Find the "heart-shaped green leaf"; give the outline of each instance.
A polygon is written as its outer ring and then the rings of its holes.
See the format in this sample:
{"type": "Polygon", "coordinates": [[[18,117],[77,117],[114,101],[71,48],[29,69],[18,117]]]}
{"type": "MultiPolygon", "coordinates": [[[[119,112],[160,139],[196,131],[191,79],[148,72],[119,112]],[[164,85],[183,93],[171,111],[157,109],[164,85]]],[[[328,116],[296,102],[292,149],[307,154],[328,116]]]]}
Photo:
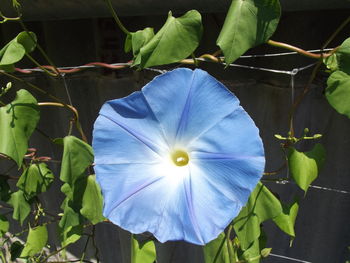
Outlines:
{"type": "Polygon", "coordinates": [[[89,175],[87,178],[87,183],[83,194],[82,201],[82,208],[80,209],[80,213],[90,221],[91,223],[96,224],[104,220],[104,218],[102,214],[103,206],[103,199],[100,188],[96,181],[95,176],[96,175],[89,175]]]}
{"type": "Polygon", "coordinates": [[[22,226],[23,222],[29,214],[31,210],[30,206],[26,199],[25,200],[24,193],[20,190],[18,190],[18,191],[11,194],[11,197],[9,201],[8,202],[14,209],[13,213],[13,217],[14,219],[19,221],[22,226]]]}
{"type": "Polygon", "coordinates": [[[220,47],[224,54],[226,63],[232,63],[249,49],[255,46],[266,42],[273,34],[277,27],[281,13],[281,9],[279,0],[233,0],[227,15],[222,29],[216,43],[220,47]]]}
{"type": "Polygon", "coordinates": [[[3,55],[1,56],[0,65],[1,66],[3,66],[13,64],[21,60],[25,54],[25,48],[20,44],[16,42],[12,41],[0,51],[3,55]]]}
{"type": "Polygon", "coordinates": [[[234,220],[234,228],[240,242],[243,250],[247,249],[251,246],[254,241],[258,239],[261,233],[260,226],[261,223],[269,219],[273,219],[282,213],[282,206],[280,202],[264,185],[259,182],[257,186],[250,196],[247,204],[242,209],[238,216],[234,220]]]}
{"type": "Polygon", "coordinates": [[[29,228],[29,231],[26,243],[25,244],[24,248],[21,253],[20,257],[31,257],[40,252],[47,243],[48,239],[48,233],[47,229],[45,225],[41,225],[34,228],[29,228]]]}
{"type": "Polygon", "coordinates": [[[23,173],[17,183],[17,187],[23,191],[27,197],[29,199],[38,194],[46,191],[49,187],[53,181],[54,177],[53,173],[51,171],[45,163],[40,163],[38,164],[33,164],[28,167],[23,173]]]}
{"type": "Polygon", "coordinates": [[[225,233],[221,233],[216,239],[210,242],[203,247],[204,259],[205,263],[230,263],[229,255],[226,236],[225,233]]]}
{"type": "Polygon", "coordinates": [[[154,241],[151,240],[144,243],[141,245],[132,235],[131,242],[131,263],[153,263],[156,259],[156,251],[154,241]]]}
{"type": "MultiPolygon", "coordinates": [[[[178,18],[172,16],[171,12],[169,12],[168,19],[164,25],[151,40],[146,43],[140,50],[134,61],[133,65],[142,68],[177,62],[187,57],[192,54],[199,44],[202,34],[203,29],[202,27],[201,16],[199,12],[195,10],[191,10],[184,15],[178,18]]],[[[145,40],[145,32],[143,32],[141,38],[145,40]]],[[[150,30],[148,30],[147,36],[148,38],[151,34],[150,30]]],[[[142,42],[137,40],[139,46],[142,42]]]]}
{"type": "Polygon", "coordinates": [[[319,172],[323,165],[325,158],[325,151],[324,147],[320,144],[316,144],[312,150],[308,152],[298,152],[295,148],[291,147],[288,153],[288,162],[290,171],[293,178],[297,185],[306,192],[309,186],[317,177],[319,172]]]}
{"type": "Polygon", "coordinates": [[[330,76],[327,81],[327,87],[325,93],[325,95],[329,103],[338,113],[343,114],[350,118],[350,75],[345,72],[341,71],[334,71],[330,76]]]}
{"type": "Polygon", "coordinates": [[[0,108],[0,152],[6,155],[15,161],[20,168],[23,158],[27,151],[28,147],[28,141],[36,126],[39,120],[40,114],[36,99],[26,90],[23,89],[18,91],[15,100],[5,106],[0,108]]]}

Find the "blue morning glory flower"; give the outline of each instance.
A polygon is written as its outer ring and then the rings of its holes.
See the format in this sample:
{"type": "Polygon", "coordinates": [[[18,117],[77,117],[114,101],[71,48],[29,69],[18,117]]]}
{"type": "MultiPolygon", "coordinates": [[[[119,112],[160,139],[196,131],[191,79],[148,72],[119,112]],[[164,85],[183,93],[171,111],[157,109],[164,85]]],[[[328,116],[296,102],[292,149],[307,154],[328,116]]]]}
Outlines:
{"type": "Polygon", "coordinates": [[[239,100],[223,85],[204,71],[180,68],[157,77],[140,90],[124,98],[109,101],[104,104],[94,125],[93,142],[96,178],[101,187],[104,198],[104,216],[117,225],[133,233],[151,232],[161,243],[170,240],[184,240],[191,243],[203,245],[217,237],[241,210],[262,175],[265,163],[263,146],[256,126],[249,116],[239,104],[239,100]]]}

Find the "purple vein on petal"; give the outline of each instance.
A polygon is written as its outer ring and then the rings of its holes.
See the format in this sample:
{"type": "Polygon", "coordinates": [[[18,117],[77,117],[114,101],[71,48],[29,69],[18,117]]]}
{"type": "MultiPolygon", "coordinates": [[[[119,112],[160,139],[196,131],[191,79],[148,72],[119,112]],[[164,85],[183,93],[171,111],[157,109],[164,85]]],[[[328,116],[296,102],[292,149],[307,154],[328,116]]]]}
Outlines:
{"type": "Polygon", "coordinates": [[[211,161],[220,160],[245,160],[247,159],[259,161],[260,158],[262,162],[264,159],[264,157],[262,156],[241,155],[235,154],[217,153],[207,152],[197,151],[193,151],[191,154],[191,158],[194,159],[203,159],[211,161]]]}
{"type": "Polygon", "coordinates": [[[151,140],[136,131],[125,125],[119,122],[114,119],[110,118],[110,117],[103,114],[100,114],[100,116],[102,116],[113,122],[123,129],[142,143],[160,156],[161,156],[161,153],[159,149],[161,149],[161,147],[160,147],[151,140]]]}
{"type": "Polygon", "coordinates": [[[177,141],[184,131],[184,128],[185,130],[188,119],[188,114],[189,108],[191,104],[192,95],[193,91],[193,84],[196,73],[196,71],[195,70],[192,74],[191,82],[190,83],[190,87],[187,96],[185,104],[183,109],[181,115],[178,125],[175,137],[176,142],[177,141]]]}
{"type": "Polygon", "coordinates": [[[194,229],[196,235],[200,242],[203,244],[205,243],[201,234],[200,231],[199,227],[198,222],[193,209],[191,185],[191,176],[189,176],[186,178],[186,182],[184,179],[184,186],[186,203],[187,211],[188,209],[190,219],[194,229]]]}
{"type": "Polygon", "coordinates": [[[150,179],[126,194],[124,198],[116,204],[113,205],[111,209],[109,209],[108,214],[106,217],[108,218],[109,217],[111,212],[116,209],[116,208],[141,191],[151,185],[155,183],[164,178],[165,177],[159,176],[150,179]]]}

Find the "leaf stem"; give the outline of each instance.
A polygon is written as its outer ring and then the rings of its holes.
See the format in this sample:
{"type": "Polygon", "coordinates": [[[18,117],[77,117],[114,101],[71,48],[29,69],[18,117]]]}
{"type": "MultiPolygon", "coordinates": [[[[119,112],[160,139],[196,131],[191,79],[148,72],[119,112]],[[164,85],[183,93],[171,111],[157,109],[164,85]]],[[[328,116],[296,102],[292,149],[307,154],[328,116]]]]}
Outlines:
{"type": "Polygon", "coordinates": [[[126,35],[130,35],[130,33],[124,26],[121,22],[116,13],[111,2],[111,0],[105,0],[112,15],[114,19],[119,27],[126,35]]]}
{"type": "Polygon", "coordinates": [[[0,17],[4,20],[0,21],[0,23],[4,23],[8,21],[16,21],[20,20],[20,16],[18,17],[14,17],[12,18],[4,16],[2,12],[0,10],[0,17]]]}
{"type": "Polygon", "coordinates": [[[79,116],[78,112],[75,107],[66,104],[54,102],[41,102],[37,104],[40,106],[50,106],[66,108],[70,109],[73,112],[74,116],[74,121],[76,125],[76,127],[79,132],[80,133],[83,140],[83,141],[87,143],[88,141],[86,136],[82,129],[81,125],[79,121],[79,116]]]}
{"type": "Polygon", "coordinates": [[[37,66],[44,72],[53,77],[57,77],[59,73],[53,73],[48,70],[37,62],[34,58],[27,53],[26,52],[26,56],[37,66]]]}
{"type": "Polygon", "coordinates": [[[272,46],[273,46],[289,50],[294,51],[304,56],[309,57],[314,59],[318,59],[325,58],[331,55],[332,53],[333,52],[317,54],[309,52],[300,48],[286,43],[274,41],[275,40],[268,40],[267,43],[268,44],[272,46]]]}

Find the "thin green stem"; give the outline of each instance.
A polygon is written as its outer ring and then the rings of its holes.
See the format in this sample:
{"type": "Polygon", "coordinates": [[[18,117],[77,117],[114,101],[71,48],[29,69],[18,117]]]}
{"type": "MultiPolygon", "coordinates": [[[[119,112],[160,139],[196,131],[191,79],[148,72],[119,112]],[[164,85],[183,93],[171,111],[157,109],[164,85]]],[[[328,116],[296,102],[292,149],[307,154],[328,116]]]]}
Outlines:
{"type": "Polygon", "coordinates": [[[55,251],[51,253],[42,260],[38,263],[43,263],[47,262],[48,259],[53,256],[57,254],[68,247],[69,243],[68,245],[66,245],[55,251]]]}
{"type": "Polygon", "coordinates": [[[322,49],[326,48],[334,38],[338,35],[340,31],[344,29],[345,26],[349,23],[350,23],[350,15],[336,30],[327,40],[322,47],[322,49]]]}
{"type": "Polygon", "coordinates": [[[130,33],[124,26],[121,22],[116,13],[111,2],[111,0],[105,0],[112,15],[114,19],[119,27],[126,35],[130,35],[130,33]]]}
{"type": "Polygon", "coordinates": [[[67,105],[62,100],[46,91],[33,84],[26,81],[13,75],[3,71],[0,71],[0,74],[2,74],[8,77],[23,83],[30,87],[31,88],[43,94],[56,101],[65,105],[67,105]]]}
{"type": "Polygon", "coordinates": [[[4,20],[0,21],[0,23],[4,23],[8,21],[16,21],[20,20],[20,16],[18,17],[12,17],[12,18],[4,16],[2,12],[0,10],[0,17],[4,20]]]}
{"type": "MultiPolygon", "coordinates": [[[[54,69],[58,76],[60,73],[55,65],[43,49],[39,43],[37,43],[37,47],[40,52],[48,62],[54,69]]],[[[29,36],[32,40],[33,42],[37,42],[36,41],[33,37],[29,32],[29,31],[23,22],[22,19],[20,19],[18,20],[20,24],[24,31],[26,31],[29,36]]],[[[20,15],[19,13],[18,15],[20,15]]]]}
{"type": "Polygon", "coordinates": [[[41,69],[47,74],[50,76],[55,77],[59,76],[58,75],[58,73],[53,73],[48,70],[37,62],[34,58],[27,53],[26,52],[26,56],[37,66],[41,69]]]}
{"type": "Polygon", "coordinates": [[[79,116],[78,112],[75,107],[66,104],[54,102],[41,102],[37,104],[40,106],[51,106],[58,107],[67,108],[73,112],[74,116],[74,121],[76,125],[76,127],[79,133],[80,133],[83,140],[83,141],[87,143],[88,141],[86,136],[82,128],[79,120],[79,116]]]}
{"type": "Polygon", "coordinates": [[[228,229],[226,237],[226,241],[229,257],[229,261],[231,262],[235,262],[234,252],[233,250],[231,238],[230,238],[232,230],[233,230],[233,225],[231,224],[228,229]]]}

